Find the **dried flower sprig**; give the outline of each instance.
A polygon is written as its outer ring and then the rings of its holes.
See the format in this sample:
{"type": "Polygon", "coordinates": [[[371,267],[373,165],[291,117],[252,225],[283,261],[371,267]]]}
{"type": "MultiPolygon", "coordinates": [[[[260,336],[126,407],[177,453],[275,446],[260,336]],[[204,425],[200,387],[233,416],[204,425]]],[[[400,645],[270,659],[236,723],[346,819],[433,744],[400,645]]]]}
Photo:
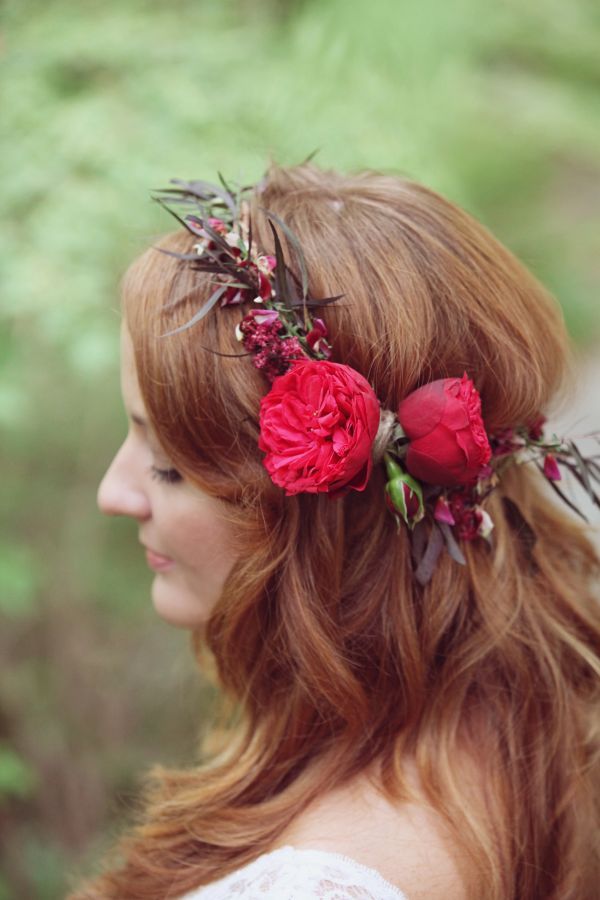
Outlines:
{"type": "Polygon", "coordinates": [[[262,210],[269,221],[275,249],[274,257],[260,253],[254,248],[247,195],[251,188],[232,189],[222,177],[220,186],[201,181],[188,182],[173,180],[170,187],[157,192],[155,199],[197,240],[192,254],[161,250],[186,262],[193,270],[209,274],[215,287],[208,299],[188,322],[167,334],[173,334],[196,325],[218,302],[223,307],[251,302],[257,305],[241,320],[236,329],[236,336],[253,359],[254,364],[271,380],[287,371],[292,360],[304,357],[311,359],[329,359],[332,354],[326,327],[321,318],[313,317],[314,310],[339,300],[342,295],[316,299],[309,295],[308,268],[298,240],[286,223],[273,212],[262,210]],[[295,273],[286,262],[280,234],[284,236],[293,255],[299,274],[295,273]],[[183,208],[182,216],[175,210],[183,208]]]}

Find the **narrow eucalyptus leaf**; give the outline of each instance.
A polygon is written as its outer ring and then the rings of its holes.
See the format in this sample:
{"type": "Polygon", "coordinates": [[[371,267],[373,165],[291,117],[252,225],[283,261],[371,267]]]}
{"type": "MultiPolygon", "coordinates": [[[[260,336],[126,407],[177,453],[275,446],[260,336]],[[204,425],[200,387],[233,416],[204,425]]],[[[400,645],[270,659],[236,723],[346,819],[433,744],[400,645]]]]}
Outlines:
{"type": "Polygon", "coordinates": [[[600,499],[594,490],[589,479],[587,481],[583,478],[577,465],[569,462],[563,462],[567,467],[571,473],[581,485],[588,495],[596,505],[600,506],[600,499]]]}
{"type": "Polygon", "coordinates": [[[168,256],[173,257],[179,259],[183,261],[197,261],[199,258],[197,254],[193,253],[189,254],[185,254],[179,253],[155,246],[153,249],[168,256]]]}
{"type": "Polygon", "coordinates": [[[576,461],[578,472],[580,476],[580,480],[590,496],[595,500],[596,499],[591,481],[586,464],[575,443],[576,442],[570,441],[570,446],[573,455],[576,461]]]}
{"type": "Polygon", "coordinates": [[[411,554],[416,566],[420,563],[424,554],[426,546],[426,539],[427,535],[425,522],[423,521],[417,523],[414,529],[409,533],[411,538],[411,554]]]}
{"type": "Polygon", "coordinates": [[[201,308],[186,324],[164,334],[162,337],[170,336],[186,330],[194,325],[203,318],[216,304],[223,295],[227,288],[227,285],[222,285],[214,291],[208,300],[201,308]]]}
{"type": "Polygon", "coordinates": [[[183,228],[190,233],[196,237],[197,235],[195,231],[190,227],[186,221],[182,218],[173,210],[159,197],[155,197],[152,199],[156,202],[172,216],[176,219],[183,228]]]}
{"type": "MultiPolygon", "coordinates": [[[[569,498],[558,487],[555,481],[545,478],[546,482],[563,502],[577,515],[581,518],[588,524],[590,523],[587,518],[569,498]]],[[[543,475],[543,466],[538,466],[540,469],[543,475]]]]}
{"type": "Polygon", "coordinates": [[[415,571],[415,578],[420,585],[424,586],[430,581],[444,544],[443,536],[435,522],[432,526],[427,545],[425,551],[421,560],[415,571]]]}
{"type": "Polygon", "coordinates": [[[294,250],[301,274],[302,292],[303,299],[306,300],[308,293],[308,273],[305,258],[299,242],[297,238],[286,223],[277,215],[265,209],[264,211],[268,218],[274,221],[281,229],[288,239],[294,250]]]}
{"type": "Polygon", "coordinates": [[[287,282],[284,274],[286,269],[283,252],[280,240],[274,225],[269,220],[269,226],[272,232],[274,240],[276,261],[275,274],[275,286],[277,297],[289,308],[293,307],[287,292],[287,282]]]}
{"type": "Polygon", "coordinates": [[[444,522],[440,522],[438,525],[443,535],[448,552],[452,559],[461,565],[466,565],[466,560],[456,540],[448,523],[444,522]]]}
{"type": "Polygon", "coordinates": [[[250,352],[240,353],[227,353],[215,350],[212,348],[199,344],[200,348],[215,355],[222,357],[233,358],[240,358],[254,355],[250,352]]]}
{"type": "Polygon", "coordinates": [[[177,179],[172,179],[172,183],[179,186],[187,193],[199,198],[205,202],[212,201],[215,196],[219,197],[234,216],[236,211],[236,206],[229,192],[214,184],[200,180],[196,180],[189,182],[177,179]]]}

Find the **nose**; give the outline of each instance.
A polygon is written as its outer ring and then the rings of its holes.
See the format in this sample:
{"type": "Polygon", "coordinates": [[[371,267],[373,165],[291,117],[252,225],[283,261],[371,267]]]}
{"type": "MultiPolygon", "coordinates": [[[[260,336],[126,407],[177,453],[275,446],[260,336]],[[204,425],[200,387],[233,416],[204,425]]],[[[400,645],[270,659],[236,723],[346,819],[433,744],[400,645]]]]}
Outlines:
{"type": "Polygon", "coordinates": [[[127,439],[117,453],[104,476],[99,486],[97,496],[97,503],[101,512],[107,515],[114,515],[128,516],[143,522],[151,516],[151,508],[148,496],[144,489],[143,480],[140,476],[139,466],[135,466],[135,457],[130,453],[127,439]]]}

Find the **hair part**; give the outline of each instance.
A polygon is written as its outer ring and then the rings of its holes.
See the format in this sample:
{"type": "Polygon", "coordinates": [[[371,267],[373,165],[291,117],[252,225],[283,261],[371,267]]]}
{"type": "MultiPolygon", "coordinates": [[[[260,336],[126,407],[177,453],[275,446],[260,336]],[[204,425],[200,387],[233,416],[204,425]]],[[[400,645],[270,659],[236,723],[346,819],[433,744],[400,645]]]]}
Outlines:
{"type": "MultiPolygon", "coordinates": [[[[134,262],[123,281],[124,314],[133,339],[141,391],[156,433],[176,468],[204,490],[223,499],[239,530],[240,558],[208,623],[194,638],[199,657],[209,648],[226,701],[237,710],[223,749],[185,772],[157,769],[149,776],[144,813],[118,849],[122,859],[71,897],[159,900],[213,881],[267,851],[300,809],[376,762],[388,794],[401,800],[411,793],[404,769],[407,757],[415,761],[425,797],[440,811],[470,863],[466,875],[472,895],[498,900],[593,900],[600,877],[593,841],[598,819],[592,783],[597,742],[592,718],[598,683],[600,636],[591,579],[598,571],[598,558],[580,526],[549,502],[539,472],[513,465],[487,503],[495,525],[493,548],[481,541],[465,545],[466,568],[443,556],[425,588],[414,581],[407,529],[398,530],[383,501],[385,473],[377,466],[365,491],[332,502],[325,495],[284,496],[265,473],[258,448],[260,399],[269,387],[249,359],[229,356],[243,352],[233,333],[242,314],[237,306],[215,309],[195,327],[164,337],[189,320],[212,290],[205,277],[153,248],[134,262]],[[464,772],[472,759],[482,789],[466,790],[464,772]]],[[[479,222],[432,191],[410,181],[369,172],[348,177],[307,165],[288,169],[273,166],[252,201],[253,235],[265,253],[273,250],[265,209],[283,218],[302,243],[314,297],[344,294],[340,301],[322,308],[335,356],[367,377],[384,407],[394,410],[407,393],[429,380],[468,373],[479,389],[488,432],[533,421],[555,398],[570,367],[567,340],[559,308],[537,281],[479,222]]],[[[195,240],[183,230],[161,241],[162,250],[189,251],[195,240]]]]}

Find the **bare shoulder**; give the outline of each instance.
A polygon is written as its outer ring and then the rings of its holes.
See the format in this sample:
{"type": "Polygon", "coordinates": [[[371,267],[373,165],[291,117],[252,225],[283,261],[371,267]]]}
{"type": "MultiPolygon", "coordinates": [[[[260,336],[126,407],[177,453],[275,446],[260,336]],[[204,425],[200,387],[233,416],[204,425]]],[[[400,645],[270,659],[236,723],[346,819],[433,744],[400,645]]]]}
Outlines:
{"type": "Polygon", "coordinates": [[[358,777],[344,787],[331,791],[312,804],[294,820],[279,838],[276,846],[291,845],[297,848],[320,849],[345,855],[379,872],[387,881],[396,886],[411,900],[466,900],[467,894],[458,863],[458,850],[452,843],[440,815],[423,801],[395,803],[384,796],[370,776],[358,777]]]}

